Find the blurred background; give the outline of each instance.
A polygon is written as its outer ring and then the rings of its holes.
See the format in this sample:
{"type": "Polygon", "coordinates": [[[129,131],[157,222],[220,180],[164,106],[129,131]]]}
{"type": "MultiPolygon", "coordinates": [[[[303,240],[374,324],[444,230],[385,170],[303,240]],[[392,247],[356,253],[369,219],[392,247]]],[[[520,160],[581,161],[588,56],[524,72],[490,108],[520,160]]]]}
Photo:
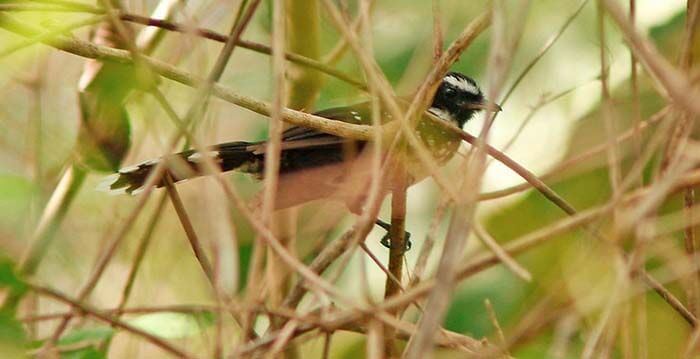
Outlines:
{"type": "MultiPolygon", "coordinates": [[[[506,337],[519,335],[508,352],[517,358],[580,357],[617,282],[617,254],[613,246],[598,243],[582,231],[572,231],[515,257],[533,276],[527,283],[500,264],[470,277],[457,286],[443,324],[446,329],[498,343],[497,333],[483,302],[488,298],[506,337]],[[523,332],[523,323],[542,311],[557,314],[542,325],[523,332]]],[[[606,142],[607,135],[601,114],[600,39],[596,1],[589,1],[548,51],[517,86],[491,129],[489,142],[538,176],[558,169],[545,181],[579,210],[606,203],[612,197],[605,151],[562,169],[556,165],[606,142]]],[[[45,207],[60,178],[74,160],[80,125],[79,82],[86,59],[43,45],[31,45],[8,54],[1,51],[21,43],[23,38],[4,30],[0,33],[0,253],[3,269],[10,278],[27,253],[45,207]]],[[[89,171],[32,278],[76,298],[113,235],[120,230],[138,203],[138,196],[110,196],[94,189],[109,171],[89,171]]],[[[172,205],[166,203],[134,282],[126,308],[213,304],[211,287],[196,260],[172,205]]],[[[371,23],[374,57],[399,95],[410,95],[425,78],[433,59],[433,5],[430,1],[373,1],[371,23]]],[[[255,236],[249,224],[223,201],[220,187],[209,177],[178,184],[181,198],[207,250],[214,251],[223,289],[235,296],[244,296],[255,236]]],[[[646,313],[643,325],[633,320],[617,322],[643,334],[608,335],[610,357],[676,357],[682,354],[692,328],[657,295],[650,292],[642,305],[646,313]]],[[[515,23],[523,21],[522,35],[507,74],[506,89],[583,3],[579,0],[531,0],[526,13],[517,13],[521,1],[503,1],[507,22],[504,30],[518,31],[515,23]]],[[[475,218],[501,244],[563,219],[566,215],[536,191],[528,190],[480,203],[475,218]]],[[[165,154],[176,128],[153,96],[137,89],[125,96],[132,142],[120,164],[126,166],[165,154]]],[[[169,357],[141,339],[92,320],[79,319],[72,322],[58,343],[67,348],[61,355],[89,355],[116,357],[169,357]]],[[[18,356],[36,349],[55,331],[57,320],[26,320],[32,316],[67,311],[67,306],[34,294],[23,302],[16,316],[0,316],[0,348],[18,356]]],[[[137,249],[158,206],[159,189],[145,205],[86,302],[97,308],[118,307],[137,249]]],[[[265,139],[268,132],[267,118],[213,97],[193,133],[200,144],[265,139]]],[[[670,62],[675,63],[685,28],[686,0],[636,0],[636,25],[670,62]]],[[[211,316],[163,312],[124,316],[127,321],[207,357],[217,328],[211,316]]],[[[443,195],[431,178],[409,188],[407,222],[414,248],[405,255],[408,274],[413,269],[425,237],[430,234],[437,240],[426,270],[433,273],[449,222],[445,220],[431,233],[431,221],[443,195]]],[[[342,234],[356,219],[338,204],[314,203],[299,208],[294,252],[308,263],[320,246],[342,234]]],[[[605,25],[605,55],[618,134],[633,128],[635,116],[630,81],[631,53],[617,27],[608,18],[605,25]]],[[[236,47],[219,83],[242,95],[269,102],[273,92],[271,57],[236,47]]],[[[167,32],[151,56],[205,78],[215,62],[222,44],[187,34],[167,32]]],[[[337,288],[350,298],[382,300],[386,275],[359,250],[338,272],[337,288]]],[[[238,1],[182,1],[172,20],[228,34],[238,1]]],[[[55,5],[49,1],[18,1],[29,10],[0,9],[19,21],[47,31],[95,16],[85,11],[30,10],[29,5],[55,5]]],[[[443,0],[439,2],[447,45],[476,17],[493,4],[489,1],[443,0]]],[[[487,94],[491,29],[484,31],[451,69],[474,77],[487,94]]],[[[307,112],[367,100],[367,94],[340,80],[323,75],[318,98],[307,112]]],[[[333,335],[330,358],[353,358],[365,355],[366,336],[341,330],[333,335]]],[[[263,0],[242,38],[265,44],[271,43],[272,2],[263,0]]],[[[524,182],[519,176],[497,161],[489,161],[481,192],[497,191],[524,182]]],[[[665,105],[652,78],[639,70],[640,116],[645,120],[665,105]]],[[[194,89],[163,78],[157,85],[181,117],[188,111],[196,94],[194,89]]],[[[332,51],[342,37],[323,10],[319,16],[319,49],[322,57],[332,51]]],[[[663,238],[670,244],[663,254],[649,254],[651,268],[671,267],[673,255],[682,250],[682,230],[663,238]]],[[[251,198],[262,188],[257,181],[243,174],[228,174],[224,177],[246,198],[251,198]]],[[[349,50],[332,65],[359,80],[363,70],[349,50]]],[[[158,3],[150,0],[125,0],[120,4],[126,12],[148,16],[158,3]]],[[[322,357],[323,335],[299,344],[300,357],[322,357]]],[[[378,243],[384,231],[375,228],[365,242],[371,251],[384,262],[389,251],[378,243]]],[[[638,153],[630,140],[619,147],[624,170],[628,170],[638,153]]],[[[465,262],[488,250],[474,235],[468,239],[465,262]]],[[[479,116],[464,126],[467,133],[478,134],[485,120],[479,116]]],[[[91,25],[70,31],[76,38],[90,40],[91,25]]],[[[676,212],[683,201],[671,198],[661,211],[676,212]]],[[[684,290],[677,280],[670,280],[669,289],[684,299],[684,290]]],[[[655,161],[651,159],[641,181],[650,183],[655,161]]],[[[444,172],[455,177],[461,161],[451,161],[444,172]]],[[[437,352],[438,357],[463,357],[463,353],[446,349],[437,352]]],[[[385,200],[379,217],[390,220],[390,200],[385,200]]],[[[415,323],[420,313],[413,308],[402,318],[415,323]]],[[[339,1],[353,17],[356,1],[339,1]]],[[[602,219],[594,224],[605,231],[609,224],[602,219]]],[[[267,325],[262,318],[255,325],[262,333],[267,325]]],[[[667,277],[678,279],[670,268],[667,277]]]]}

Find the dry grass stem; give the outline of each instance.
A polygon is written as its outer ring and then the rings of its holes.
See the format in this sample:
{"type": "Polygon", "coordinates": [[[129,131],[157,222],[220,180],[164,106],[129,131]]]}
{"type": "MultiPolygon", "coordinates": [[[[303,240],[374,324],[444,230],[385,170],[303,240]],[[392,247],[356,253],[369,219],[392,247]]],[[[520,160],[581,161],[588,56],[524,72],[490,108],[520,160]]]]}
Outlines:
{"type": "Polygon", "coordinates": [[[165,185],[167,192],[184,230],[194,254],[198,261],[204,273],[211,283],[215,283],[213,271],[211,264],[197,235],[191,222],[177,190],[169,174],[166,173],[164,177],[165,185]]]}
{"type": "MultiPolygon", "coordinates": [[[[499,344],[505,348],[506,342],[505,336],[500,324],[499,324],[497,316],[492,304],[488,298],[484,300],[484,306],[488,314],[490,322],[496,332],[499,342],[499,344]]],[[[506,350],[505,353],[506,355],[511,356],[506,350]]]]}
{"type": "Polygon", "coordinates": [[[40,294],[54,299],[70,306],[99,320],[130,333],[143,338],[148,342],[153,344],[174,355],[179,358],[194,358],[194,356],[189,354],[183,350],[175,347],[164,340],[120,320],[112,318],[94,309],[68,297],[50,288],[33,285],[32,289],[40,294]]]}
{"type": "Polygon", "coordinates": [[[532,281],[532,274],[511,257],[495,240],[486,230],[481,224],[476,223],[474,226],[474,233],[490,251],[494,253],[504,265],[507,268],[514,274],[525,281],[528,282],[532,281]]]}

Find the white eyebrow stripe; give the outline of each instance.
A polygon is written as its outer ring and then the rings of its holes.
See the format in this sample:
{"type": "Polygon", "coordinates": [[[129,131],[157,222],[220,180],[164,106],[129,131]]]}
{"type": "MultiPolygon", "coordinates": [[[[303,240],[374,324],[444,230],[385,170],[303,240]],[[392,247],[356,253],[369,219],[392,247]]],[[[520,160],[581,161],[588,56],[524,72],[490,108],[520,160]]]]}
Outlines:
{"type": "Polygon", "coordinates": [[[480,92],[479,88],[475,85],[464,79],[462,79],[452,76],[446,76],[444,81],[451,85],[456,87],[466,92],[476,95],[478,95],[480,92]]]}

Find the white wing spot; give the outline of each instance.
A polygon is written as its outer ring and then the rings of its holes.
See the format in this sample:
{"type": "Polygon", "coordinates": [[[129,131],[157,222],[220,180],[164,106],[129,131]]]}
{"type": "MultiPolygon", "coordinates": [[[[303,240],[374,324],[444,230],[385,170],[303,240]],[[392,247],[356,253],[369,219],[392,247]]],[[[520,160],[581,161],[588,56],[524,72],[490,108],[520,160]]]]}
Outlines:
{"type": "Polygon", "coordinates": [[[141,163],[141,165],[146,166],[154,166],[158,164],[160,160],[158,159],[150,159],[152,160],[148,160],[141,163]]]}
{"type": "Polygon", "coordinates": [[[137,171],[139,169],[140,165],[132,165],[134,166],[130,166],[119,169],[118,173],[124,174],[137,171]]]}
{"type": "Polygon", "coordinates": [[[143,166],[144,167],[148,167],[157,165],[159,163],[159,159],[152,159],[140,163],[135,165],[130,166],[119,169],[119,171],[118,172],[122,174],[126,174],[137,171],[143,166]]]}
{"type": "MultiPolygon", "coordinates": [[[[187,160],[193,163],[201,163],[203,160],[203,154],[199,152],[196,152],[187,157],[187,160]]],[[[218,157],[219,153],[218,151],[210,151],[205,153],[205,154],[211,158],[215,158],[218,157]]]]}

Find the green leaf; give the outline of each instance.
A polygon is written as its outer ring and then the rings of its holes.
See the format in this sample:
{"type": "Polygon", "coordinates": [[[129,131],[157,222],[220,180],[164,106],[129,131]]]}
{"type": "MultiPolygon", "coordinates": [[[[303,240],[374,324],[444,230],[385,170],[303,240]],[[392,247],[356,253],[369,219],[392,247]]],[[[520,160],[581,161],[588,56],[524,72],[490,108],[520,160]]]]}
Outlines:
{"type": "Polygon", "coordinates": [[[67,345],[79,343],[85,341],[97,341],[106,340],[110,338],[114,333],[114,329],[110,327],[106,326],[97,327],[85,328],[73,331],[60,338],[58,342],[59,345],[67,345]]]}
{"type": "Polygon", "coordinates": [[[27,286],[16,274],[14,268],[14,264],[9,259],[0,257],[0,288],[7,288],[11,289],[14,293],[22,293],[27,290],[27,286]]]}
{"type": "Polygon", "coordinates": [[[23,357],[22,354],[24,351],[24,346],[27,336],[21,323],[15,319],[11,313],[0,311],[0,353],[2,358],[16,358],[23,357]]]}
{"type": "Polygon", "coordinates": [[[99,350],[93,346],[88,346],[90,347],[82,348],[77,350],[65,352],[61,353],[61,358],[64,359],[104,359],[107,357],[105,352],[99,350]]]}
{"type": "Polygon", "coordinates": [[[195,335],[214,323],[214,316],[210,313],[203,313],[198,315],[170,312],[147,314],[133,319],[127,320],[130,324],[149,333],[163,338],[170,339],[187,337],[195,335]]]}

